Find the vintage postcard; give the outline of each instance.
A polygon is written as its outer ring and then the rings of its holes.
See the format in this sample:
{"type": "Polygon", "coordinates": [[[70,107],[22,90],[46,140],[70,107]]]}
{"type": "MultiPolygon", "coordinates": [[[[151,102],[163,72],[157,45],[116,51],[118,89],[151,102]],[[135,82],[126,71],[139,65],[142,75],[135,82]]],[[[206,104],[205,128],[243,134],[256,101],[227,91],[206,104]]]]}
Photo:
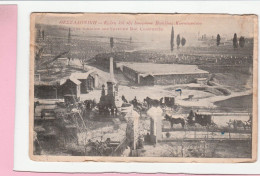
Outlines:
{"type": "Polygon", "coordinates": [[[31,13],[30,64],[30,159],[37,161],[63,161],[156,162],[221,162],[225,163],[242,162],[254,162],[257,158],[257,96],[258,28],[256,15],[200,14],[145,14],[81,13],[31,13]]]}

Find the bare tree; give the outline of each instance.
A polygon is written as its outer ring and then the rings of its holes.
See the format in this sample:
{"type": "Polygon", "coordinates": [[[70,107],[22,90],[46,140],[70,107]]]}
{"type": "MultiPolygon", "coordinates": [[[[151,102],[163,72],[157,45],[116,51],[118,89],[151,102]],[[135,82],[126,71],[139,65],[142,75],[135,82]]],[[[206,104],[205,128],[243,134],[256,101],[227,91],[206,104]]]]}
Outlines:
{"type": "Polygon", "coordinates": [[[68,38],[68,43],[71,43],[71,31],[69,27],[68,38]]]}
{"type": "Polygon", "coordinates": [[[42,38],[44,41],[45,38],[45,34],[43,29],[42,34],[42,38]]]}
{"type": "Polygon", "coordinates": [[[171,36],[170,43],[171,49],[171,53],[174,49],[174,29],[172,25],[171,36]]]}

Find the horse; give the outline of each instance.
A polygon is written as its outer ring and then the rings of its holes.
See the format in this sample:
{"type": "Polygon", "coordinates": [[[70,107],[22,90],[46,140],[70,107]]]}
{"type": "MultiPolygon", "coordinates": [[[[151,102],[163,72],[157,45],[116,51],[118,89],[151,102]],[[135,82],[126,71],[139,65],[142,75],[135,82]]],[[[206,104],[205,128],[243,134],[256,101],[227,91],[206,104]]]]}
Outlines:
{"type": "Polygon", "coordinates": [[[245,121],[245,127],[244,125],[245,129],[247,129],[245,128],[251,129],[252,125],[253,124],[247,121],[245,121]]]}
{"type": "Polygon", "coordinates": [[[245,127],[247,127],[249,129],[253,128],[252,127],[252,114],[250,114],[249,118],[246,122],[245,120],[245,127]]]}
{"type": "Polygon", "coordinates": [[[234,130],[238,130],[236,129],[243,127],[244,129],[245,131],[247,127],[250,128],[251,128],[251,126],[248,122],[244,122],[241,120],[233,120],[232,123],[234,130]]]}
{"type": "Polygon", "coordinates": [[[122,100],[124,103],[128,103],[128,102],[125,97],[126,96],[122,95],[122,100]]]}
{"type": "Polygon", "coordinates": [[[181,124],[182,126],[183,129],[185,125],[185,121],[184,118],[178,117],[180,118],[174,118],[171,116],[167,114],[165,115],[165,119],[171,123],[171,128],[173,128],[173,124],[181,124]]]}
{"type": "Polygon", "coordinates": [[[131,101],[129,103],[133,104],[134,108],[136,108],[138,104],[141,104],[137,101],[136,97],[131,101]]]}
{"type": "Polygon", "coordinates": [[[146,105],[145,107],[143,103],[139,102],[136,98],[136,97],[132,100],[128,102],[133,105],[134,109],[140,113],[140,115],[143,115],[141,114],[147,110],[147,109],[146,105]]]}
{"type": "Polygon", "coordinates": [[[151,107],[154,106],[156,107],[160,105],[160,101],[156,99],[152,99],[148,97],[147,96],[144,100],[144,102],[146,102],[148,106],[149,109],[151,107]]]}

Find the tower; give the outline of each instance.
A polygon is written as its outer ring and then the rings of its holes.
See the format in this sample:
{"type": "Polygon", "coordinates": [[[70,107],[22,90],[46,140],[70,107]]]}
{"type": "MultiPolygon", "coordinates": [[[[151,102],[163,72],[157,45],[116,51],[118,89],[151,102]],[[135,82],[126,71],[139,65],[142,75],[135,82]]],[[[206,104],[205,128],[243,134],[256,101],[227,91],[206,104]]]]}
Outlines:
{"type": "Polygon", "coordinates": [[[107,82],[107,92],[108,96],[114,97],[114,93],[116,84],[116,82],[114,78],[114,72],[113,63],[113,59],[114,58],[110,57],[110,77],[108,81],[107,82]]]}
{"type": "Polygon", "coordinates": [[[118,110],[122,105],[122,101],[119,96],[118,94],[118,90],[119,88],[117,83],[114,77],[114,70],[113,65],[114,67],[113,59],[114,58],[110,57],[110,62],[109,60],[110,66],[110,77],[108,81],[107,82],[107,96],[108,96],[110,100],[114,107],[115,106],[118,110]]]}

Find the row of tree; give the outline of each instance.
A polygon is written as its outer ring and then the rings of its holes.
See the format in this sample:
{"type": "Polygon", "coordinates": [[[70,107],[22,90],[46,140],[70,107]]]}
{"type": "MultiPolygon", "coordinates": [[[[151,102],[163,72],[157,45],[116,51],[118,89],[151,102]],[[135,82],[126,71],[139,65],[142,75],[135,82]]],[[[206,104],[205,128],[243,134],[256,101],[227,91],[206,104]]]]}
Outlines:
{"type": "MultiPolygon", "coordinates": [[[[233,39],[233,46],[234,48],[238,48],[238,44],[242,49],[244,47],[245,43],[245,39],[242,35],[239,39],[238,41],[237,35],[235,32],[233,39]]],[[[219,34],[217,34],[217,42],[216,43],[218,47],[220,44],[220,42],[221,38],[219,34]]]]}
{"type": "MultiPolygon", "coordinates": [[[[186,40],[183,36],[181,39],[180,34],[178,34],[177,37],[176,41],[177,47],[178,49],[181,43],[182,47],[183,46],[186,44],[186,40]]],[[[171,50],[172,52],[174,49],[174,29],[172,25],[171,38],[170,42],[171,50]]]]}

